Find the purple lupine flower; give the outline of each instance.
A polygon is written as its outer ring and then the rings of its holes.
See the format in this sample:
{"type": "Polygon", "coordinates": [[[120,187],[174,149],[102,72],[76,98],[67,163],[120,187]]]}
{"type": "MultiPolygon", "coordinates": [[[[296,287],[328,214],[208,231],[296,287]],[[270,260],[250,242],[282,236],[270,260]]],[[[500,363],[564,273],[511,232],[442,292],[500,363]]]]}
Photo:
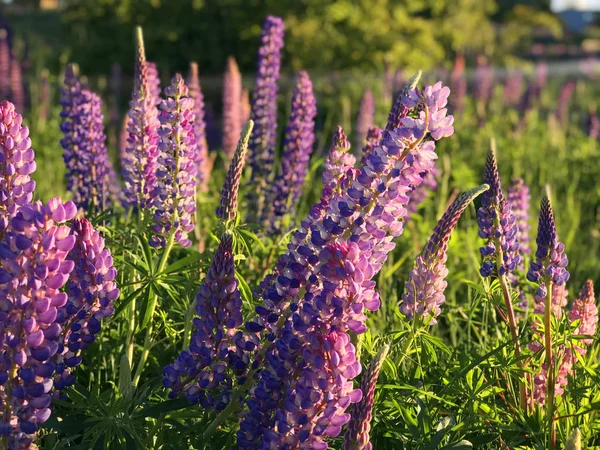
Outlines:
{"type": "Polygon", "coordinates": [[[158,106],[160,104],[161,100],[160,96],[161,94],[160,77],[158,71],[156,63],[148,61],[146,62],[147,70],[147,76],[148,90],[149,94],[152,99],[153,103],[158,106]]]}
{"type": "Polygon", "coordinates": [[[349,170],[354,168],[357,159],[350,152],[351,146],[341,126],[337,125],[328,157],[324,164],[324,171],[322,175],[322,180],[324,187],[328,187],[332,192],[340,187],[340,182],[346,175],[349,170]]]}
{"type": "Polygon", "coordinates": [[[486,106],[492,93],[493,81],[493,73],[491,64],[488,63],[483,55],[478,55],[477,60],[477,64],[475,72],[474,87],[473,91],[475,97],[480,104],[484,107],[486,106]]]}
{"type": "Polygon", "coordinates": [[[523,73],[519,70],[512,71],[506,76],[503,88],[503,100],[505,105],[515,106],[518,105],[521,98],[521,93],[523,85],[523,73]]]}
{"type": "Polygon", "coordinates": [[[242,126],[241,120],[242,78],[235,58],[230,56],[228,59],[227,66],[224,77],[223,96],[223,139],[222,148],[226,161],[230,161],[233,157],[239,139],[242,126]]]}
{"type": "Polygon", "coordinates": [[[194,229],[193,219],[196,209],[197,157],[194,124],[194,101],[188,94],[188,90],[181,75],[177,73],[173,78],[170,85],[165,88],[165,98],[160,105],[160,129],[158,133],[160,137],[157,176],[157,181],[153,195],[154,217],[155,224],[152,228],[154,233],[149,244],[157,248],[165,246],[169,236],[173,236],[175,241],[186,248],[192,244],[187,234],[194,229]]]}
{"type": "Polygon", "coordinates": [[[243,169],[245,164],[247,151],[254,123],[250,120],[245,126],[241,133],[237,148],[231,161],[228,171],[221,193],[220,204],[216,211],[216,216],[223,221],[231,221],[236,217],[238,204],[238,193],[243,169]]]}
{"type": "MultiPolygon", "coordinates": [[[[584,285],[579,296],[574,302],[569,314],[569,319],[572,325],[575,321],[579,321],[578,325],[573,331],[573,336],[594,336],[598,321],[598,309],[595,303],[595,299],[593,289],[593,282],[589,279],[584,285]]],[[[587,346],[593,342],[593,338],[578,339],[572,346],[561,344],[554,356],[554,361],[558,360],[560,364],[558,368],[555,383],[555,395],[563,395],[564,389],[568,382],[568,375],[572,375],[577,358],[576,353],[582,356],[586,354],[587,350],[587,346]]],[[[534,398],[539,404],[545,401],[547,381],[547,367],[544,363],[540,372],[534,379],[534,398]]]]}
{"type": "Polygon", "coordinates": [[[147,65],[141,28],[137,29],[138,42],[135,71],[134,87],[127,120],[128,144],[121,160],[124,183],[123,202],[125,208],[142,209],[151,205],[156,184],[157,160],[159,155],[158,144],[159,139],[158,132],[160,125],[155,100],[150,93],[147,71],[147,65]]]}
{"type": "Polygon", "coordinates": [[[410,197],[411,201],[408,205],[408,210],[411,215],[416,214],[419,208],[422,203],[429,195],[429,193],[436,190],[438,186],[437,180],[439,176],[439,172],[436,166],[434,166],[431,171],[426,174],[423,179],[423,183],[417,187],[411,192],[410,197]]]}
{"type": "Polygon", "coordinates": [[[520,178],[515,178],[512,182],[507,194],[507,200],[514,215],[517,221],[517,240],[519,244],[519,251],[522,256],[521,263],[523,263],[523,256],[531,253],[530,243],[531,239],[529,235],[530,228],[529,224],[530,196],[528,185],[520,178]]]}
{"type": "Polygon", "coordinates": [[[20,207],[31,202],[35,188],[35,182],[30,176],[36,169],[35,156],[29,136],[29,129],[22,124],[22,116],[15,111],[15,105],[7,101],[2,101],[0,105],[0,237],[3,237],[9,225],[10,218],[14,217],[20,207]]]}
{"type": "Polygon", "coordinates": [[[562,87],[560,91],[557,103],[557,106],[555,114],[562,126],[566,126],[568,120],[569,110],[569,104],[575,90],[575,81],[567,81],[562,87]]]}
{"type": "Polygon", "coordinates": [[[465,59],[463,55],[459,54],[456,57],[454,66],[451,75],[450,87],[453,93],[451,105],[453,111],[461,112],[464,108],[464,102],[467,92],[467,82],[465,76],[465,59]]]}
{"type": "Polygon", "coordinates": [[[250,95],[248,89],[243,89],[242,93],[240,111],[240,122],[242,127],[250,120],[251,112],[250,95]]]}
{"type": "Polygon", "coordinates": [[[12,54],[11,57],[10,69],[10,73],[11,101],[15,104],[15,108],[19,111],[24,111],[25,105],[25,92],[23,80],[21,64],[16,55],[12,54]]]}
{"type": "Polygon", "coordinates": [[[54,389],[60,391],[73,384],[75,380],[72,371],[82,362],[81,351],[90,345],[101,330],[101,321],[114,313],[113,302],[120,296],[115,281],[117,272],[113,265],[113,260],[110,250],[106,248],[104,240],[86,218],[77,218],[73,220],[71,235],[75,237],[75,243],[66,260],[74,262],[74,268],[66,284],[67,302],[57,309],[56,323],[61,326],[62,352],[57,353],[54,359],[56,374],[54,378],[54,389]]]}
{"type": "Polygon", "coordinates": [[[357,144],[359,147],[365,144],[366,137],[369,130],[374,125],[375,106],[373,92],[367,88],[363,93],[358,114],[356,127],[357,131],[357,144]]]}
{"type": "Polygon", "coordinates": [[[503,276],[514,271],[521,261],[521,257],[519,253],[519,243],[517,239],[518,228],[515,216],[508,201],[504,198],[499,176],[494,146],[493,144],[487,156],[483,180],[491,187],[482,197],[482,205],[478,211],[479,236],[487,242],[480,249],[483,260],[480,272],[483,277],[491,277],[495,270],[499,276],[503,276]]]}
{"type": "Polygon", "coordinates": [[[359,402],[352,405],[350,414],[351,418],[344,439],[344,450],[371,450],[370,435],[372,412],[375,392],[378,376],[390,348],[386,343],[378,352],[369,365],[361,380],[360,388],[362,392],[362,398],[359,402]]]}
{"type": "Polygon", "coordinates": [[[69,226],[63,223],[73,218],[77,207],[71,202],[62,204],[59,199],[51,199],[45,207],[39,202],[22,206],[12,219],[9,230],[0,243],[0,297],[4,300],[0,320],[3,332],[0,337],[1,352],[0,365],[1,392],[0,403],[3,413],[0,425],[0,435],[8,436],[9,448],[29,448],[39,427],[50,417],[50,392],[53,387],[53,375],[56,368],[52,360],[60,348],[61,325],[56,322],[58,309],[67,302],[67,294],[61,291],[74,267],[73,261],[68,260],[68,255],[75,243],[75,237],[71,235],[69,226]]]}
{"type": "Polygon", "coordinates": [[[208,147],[206,137],[206,125],[204,117],[204,99],[200,84],[198,68],[198,64],[193,61],[190,65],[190,71],[188,79],[189,94],[194,101],[194,112],[195,114],[194,129],[197,147],[197,155],[198,187],[200,191],[206,191],[208,188],[208,183],[210,179],[210,170],[211,170],[208,152],[208,147]]]}
{"type": "Polygon", "coordinates": [[[62,107],[61,116],[62,120],[60,128],[64,135],[61,144],[65,150],[63,156],[67,169],[67,187],[73,194],[74,202],[86,211],[91,205],[96,212],[104,210],[108,205],[110,198],[109,185],[110,187],[109,172],[111,166],[105,142],[107,137],[104,132],[103,117],[101,110],[102,101],[96,94],[82,88],[74,72],[73,66],[69,65],[65,72],[65,84],[62,90],[61,103],[62,107]]]}
{"type": "Polygon", "coordinates": [[[267,225],[268,230],[272,233],[279,229],[281,218],[286,214],[295,214],[297,204],[301,195],[315,141],[314,129],[315,125],[315,117],[317,113],[316,103],[312,88],[312,83],[306,71],[300,71],[296,78],[292,99],[291,111],[285,133],[283,154],[280,172],[272,186],[269,196],[269,205],[264,209],[263,220],[267,225]]]}
{"type": "Polygon", "coordinates": [[[600,119],[597,114],[594,110],[590,110],[588,117],[587,124],[587,132],[589,137],[594,140],[598,140],[600,136],[600,119]]]}
{"type": "MultiPolygon", "coordinates": [[[[399,120],[400,128],[384,133],[383,142],[374,149],[365,165],[346,189],[332,193],[323,212],[315,219],[310,220],[310,229],[300,227],[293,235],[286,254],[282,255],[277,264],[277,276],[269,275],[271,285],[264,286],[263,303],[255,309],[259,316],[246,325],[251,334],[267,331],[270,343],[260,350],[261,364],[245,415],[237,435],[240,448],[274,447],[301,445],[314,448],[327,448],[324,438],[337,436],[350,416],[344,412],[349,405],[360,400],[360,391],[353,390],[351,381],[360,371],[348,333],[362,333],[366,330],[364,310],[376,310],[380,304],[373,279],[394,247],[392,239],[401,234],[411,185],[420,185],[421,174],[430,170],[435,158],[435,140],[452,132],[452,119],[445,116],[449,89],[437,83],[421,91],[409,89],[401,100],[409,111],[399,120]],[[423,140],[430,135],[434,140],[423,140]]],[[[393,119],[401,108],[396,104],[393,119]]]]}
{"type": "Polygon", "coordinates": [[[277,133],[277,97],[278,87],[277,82],[280,76],[281,52],[283,45],[284,24],[281,18],[273,16],[267,16],[261,36],[261,44],[258,54],[259,60],[256,80],[252,98],[251,118],[255,125],[254,131],[249,146],[249,163],[252,170],[251,182],[252,186],[248,194],[248,211],[250,221],[255,221],[261,217],[268,185],[268,181],[272,172],[277,133]]]}
{"type": "Polygon", "coordinates": [[[402,91],[396,99],[389,113],[385,129],[381,132],[383,136],[400,127],[402,119],[406,118],[409,111],[415,101],[409,100],[409,99],[412,92],[416,92],[416,88],[421,76],[421,72],[419,71],[413,75],[402,91]]]}
{"type": "Polygon", "coordinates": [[[368,159],[373,150],[377,147],[381,141],[382,137],[382,131],[379,127],[375,126],[369,129],[367,133],[365,145],[362,147],[362,151],[361,164],[365,165],[364,164],[368,159]]]}
{"type": "Polygon", "coordinates": [[[10,95],[11,56],[10,55],[11,51],[8,39],[8,33],[6,29],[0,29],[0,99],[4,100],[8,98],[10,95]]]}
{"type": "Polygon", "coordinates": [[[415,266],[410,273],[399,309],[410,321],[418,317],[425,321],[431,317],[430,325],[437,325],[437,317],[441,311],[441,306],[445,301],[444,291],[447,285],[445,278],[449,272],[446,266],[448,241],[460,217],[467,207],[476,197],[485,192],[490,188],[486,183],[460,195],[447,210],[437,224],[423,252],[417,257],[415,266]]]}
{"type": "Polygon", "coordinates": [[[170,390],[169,396],[173,398],[183,394],[191,404],[199,402],[203,408],[224,409],[230,400],[232,387],[235,380],[245,376],[249,362],[249,351],[253,349],[258,341],[240,330],[242,323],[242,301],[235,274],[233,247],[233,234],[226,230],[215,253],[204,282],[200,287],[196,299],[196,317],[193,322],[196,330],[192,336],[189,349],[182,352],[174,363],[163,369],[163,385],[170,390]]]}

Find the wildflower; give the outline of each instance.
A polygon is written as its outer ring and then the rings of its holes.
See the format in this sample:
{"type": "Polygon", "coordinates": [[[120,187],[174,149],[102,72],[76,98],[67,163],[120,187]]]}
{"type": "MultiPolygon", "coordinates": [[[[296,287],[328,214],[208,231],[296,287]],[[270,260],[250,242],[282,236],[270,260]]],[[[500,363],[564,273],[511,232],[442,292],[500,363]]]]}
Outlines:
{"type": "Polygon", "coordinates": [[[206,191],[208,188],[208,183],[210,179],[210,164],[208,150],[208,146],[206,138],[206,125],[204,117],[204,98],[201,90],[197,63],[193,62],[190,65],[190,71],[187,84],[189,89],[189,95],[194,101],[194,113],[195,117],[194,124],[194,128],[197,150],[197,160],[198,186],[201,191],[206,191]]]}
{"type": "Polygon", "coordinates": [[[159,132],[160,140],[159,149],[160,155],[157,161],[157,181],[153,195],[154,216],[155,224],[152,228],[154,235],[151,240],[151,245],[158,247],[165,246],[167,237],[173,235],[175,241],[185,247],[192,245],[187,235],[194,227],[192,219],[196,210],[197,157],[194,127],[194,103],[192,98],[188,96],[188,90],[180,74],[176,74],[173,78],[170,85],[165,88],[165,98],[160,105],[160,114],[159,118],[161,126],[159,132]]]}
{"type": "Polygon", "coordinates": [[[410,273],[399,309],[409,320],[414,320],[416,315],[426,320],[431,317],[430,325],[437,324],[436,318],[441,312],[440,307],[445,301],[444,291],[447,285],[445,278],[449,272],[446,266],[447,254],[447,244],[459,218],[470,203],[479,195],[487,191],[490,187],[485,184],[460,195],[448,209],[439,221],[434,230],[432,235],[422,253],[418,256],[414,267],[410,273]]]}
{"type": "Polygon", "coordinates": [[[152,103],[157,106],[159,105],[161,101],[160,96],[161,94],[160,79],[157,67],[154,62],[147,61],[146,63],[148,91],[149,95],[152,99],[152,103]]]}
{"type": "Polygon", "coordinates": [[[223,97],[223,141],[222,148],[226,161],[230,161],[235,151],[237,143],[240,137],[240,133],[242,126],[240,118],[241,112],[242,78],[235,58],[229,56],[224,78],[223,97]]]}

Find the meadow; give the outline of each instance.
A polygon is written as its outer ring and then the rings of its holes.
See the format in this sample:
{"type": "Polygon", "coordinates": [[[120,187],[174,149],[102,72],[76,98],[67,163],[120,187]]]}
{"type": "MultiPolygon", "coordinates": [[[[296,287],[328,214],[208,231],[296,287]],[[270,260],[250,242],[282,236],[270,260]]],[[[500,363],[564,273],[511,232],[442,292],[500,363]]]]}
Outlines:
{"type": "Polygon", "coordinates": [[[0,103],[1,182],[0,305],[2,356],[0,363],[0,448],[81,449],[369,449],[575,449],[600,447],[600,382],[595,286],[600,282],[600,123],[597,113],[599,62],[586,61],[556,76],[557,63],[537,62],[507,69],[481,62],[467,71],[459,58],[451,71],[408,74],[392,68],[379,78],[340,78],[307,72],[280,75],[284,23],[270,15],[263,25],[254,79],[243,79],[233,59],[225,69],[219,119],[204,105],[202,67],[191,64],[189,74],[170,74],[146,60],[142,29],[132,30],[138,48],[131,58],[133,81],[88,79],[73,60],[57,73],[38,72],[21,82],[6,40],[0,40],[0,68],[13,83],[0,89],[12,102],[0,103]],[[126,86],[127,108],[117,98],[115,86],[126,86]]]}

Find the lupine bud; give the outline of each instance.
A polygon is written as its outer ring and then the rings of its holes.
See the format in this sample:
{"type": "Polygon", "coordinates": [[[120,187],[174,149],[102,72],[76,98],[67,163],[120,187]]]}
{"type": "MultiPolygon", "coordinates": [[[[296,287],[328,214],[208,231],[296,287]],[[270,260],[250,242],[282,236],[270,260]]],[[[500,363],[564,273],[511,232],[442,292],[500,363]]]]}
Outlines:
{"type": "Polygon", "coordinates": [[[417,258],[415,266],[410,273],[400,305],[400,311],[411,321],[417,316],[426,321],[431,316],[431,325],[437,324],[436,318],[441,312],[441,306],[445,301],[444,291],[447,285],[445,278],[449,272],[446,266],[447,254],[447,245],[458,220],[469,204],[482,193],[487,191],[490,187],[485,184],[460,195],[448,209],[439,221],[434,230],[432,235],[422,253],[417,258]]]}
{"type": "Polygon", "coordinates": [[[344,443],[344,450],[371,450],[370,435],[372,412],[375,392],[378,376],[390,348],[386,343],[379,351],[371,362],[363,375],[360,386],[362,393],[362,398],[359,402],[352,405],[350,413],[351,417],[345,436],[344,443]]]}
{"type": "Polygon", "coordinates": [[[198,64],[193,61],[190,65],[190,72],[188,78],[189,95],[194,101],[194,112],[195,114],[194,129],[197,147],[197,154],[198,188],[202,191],[208,190],[208,183],[210,179],[210,166],[206,136],[206,125],[204,117],[204,99],[200,84],[198,69],[198,64]]]}
{"type": "Polygon", "coordinates": [[[6,29],[0,29],[0,99],[4,100],[8,98],[10,94],[10,79],[11,72],[10,68],[11,62],[10,53],[10,48],[8,40],[8,33],[6,29]]]}
{"type": "Polygon", "coordinates": [[[176,242],[185,247],[192,245],[187,235],[194,229],[193,219],[196,209],[197,157],[194,127],[194,103],[192,98],[188,96],[188,90],[181,75],[175,74],[170,85],[165,88],[165,98],[160,105],[159,156],[157,163],[157,181],[153,195],[154,217],[155,225],[151,228],[155,234],[149,244],[156,247],[163,247],[172,233],[176,242]]]}
{"type": "Polygon", "coordinates": [[[22,124],[22,116],[15,111],[15,106],[8,101],[2,101],[0,105],[0,237],[4,236],[5,232],[9,226],[10,220],[16,214],[19,207],[31,202],[35,188],[35,183],[30,176],[36,169],[36,165],[28,128],[22,124]]]}
{"type": "Polygon", "coordinates": [[[154,105],[159,105],[161,101],[160,96],[161,94],[160,79],[157,67],[154,62],[147,61],[147,75],[148,91],[154,105]]]}
{"type": "Polygon", "coordinates": [[[264,206],[266,191],[272,170],[277,133],[277,97],[278,87],[277,82],[280,76],[281,52],[283,45],[284,24],[281,18],[273,16],[267,16],[261,36],[261,44],[258,54],[259,58],[257,74],[252,100],[251,118],[255,125],[254,131],[249,146],[249,163],[252,170],[251,182],[252,186],[248,194],[248,213],[250,221],[255,221],[262,216],[262,210],[264,206]]]}
{"type": "Polygon", "coordinates": [[[10,72],[11,98],[15,106],[18,111],[24,111],[25,105],[25,92],[24,88],[21,64],[15,54],[11,55],[10,72]]]}
{"type": "Polygon", "coordinates": [[[241,133],[237,148],[231,161],[225,181],[221,193],[220,204],[216,211],[217,217],[224,221],[229,221],[235,218],[237,214],[238,200],[238,194],[242,173],[245,163],[247,151],[254,124],[251,119],[245,126],[241,133]]]}
{"type": "Polygon", "coordinates": [[[357,145],[360,146],[364,145],[367,134],[370,128],[373,126],[374,122],[375,106],[373,92],[367,88],[363,93],[358,114],[356,127],[357,131],[357,145]]]}
{"type": "Polygon", "coordinates": [[[486,245],[480,248],[483,261],[480,272],[483,277],[490,277],[496,270],[499,277],[514,271],[521,260],[517,238],[518,229],[516,220],[509,203],[505,199],[500,182],[495,152],[494,143],[488,154],[484,171],[484,181],[491,187],[482,197],[482,205],[478,211],[479,236],[486,241],[486,245]]]}
{"type": "MultiPolygon", "coordinates": [[[[358,402],[362,396],[359,389],[354,391],[351,380],[361,372],[349,334],[365,332],[366,310],[377,310],[380,303],[373,278],[378,273],[394,245],[392,239],[402,233],[409,190],[422,182],[421,174],[430,170],[435,158],[435,140],[452,133],[452,118],[446,118],[446,107],[449,89],[437,83],[421,91],[408,89],[401,101],[408,111],[400,121],[400,127],[384,133],[383,142],[374,149],[362,170],[352,175],[357,178],[340,192],[334,192],[322,214],[311,222],[310,229],[299,227],[285,253],[277,264],[278,276],[269,275],[270,283],[266,283],[262,304],[256,308],[258,317],[246,325],[251,334],[266,331],[269,341],[263,351],[256,384],[247,403],[249,410],[243,418],[237,436],[237,445],[242,448],[280,448],[284,445],[322,449],[328,447],[324,438],[337,436],[350,417],[345,411],[350,404],[358,402]],[[430,135],[432,140],[423,140],[430,135]]],[[[403,109],[397,105],[390,115],[393,120],[401,115],[403,109]]]]}
{"type": "Polygon", "coordinates": [[[306,72],[302,71],[296,77],[295,87],[292,97],[291,112],[285,134],[281,169],[269,194],[269,204],[265,209],[263,219],[270,233],[274,233],[279,227],[281,219],[285,214],[295,215],[296,207],[301,195],[315,141],[314,130],[315,123],[314,119],[317,112],[315,99],[313,93],[311,80],[306,72]]]}
{"type": "Polygon", "coordinates": [[[67,168],[67,187],[73,194],[73,200],[80,207],[87,211],[91,205],[96,212],[104,210],[108,205],[110,198],[109,187],[111,183],[110,176],[112,164],[109,158],[105,142],[106,138],[103,122],[104,118],[101,109],[102,101],[96,94],[82,88],[74,72],[73,66],[69,65],[65,73],[65,85],[61,92],[62,117],[61,130],[64,136],[61,142],[64,149],[63,157],[67,168]]]}
{"type": "Polygon", "coordinates": [[[227,66],[224,77],[223,96],[223,141],[222,148],[226,161],[230,161],[233,157],[238,140],[239,141],[242,125],[240,117],[241,113],[242,78],[235,58],[230,56],[228,59],[227,66]]]}
{"type": "Polygon", "coordinates": [[[151,94],[148,80],[147,65],[141,28],[137,29],[138,42],[135,71],[134,87],[127,122],[128,144],[122,159],[122,168],[124,183],[123,202],[125,207],[136,210],[145,208],[151,205],[156,184],[157,161],[159,153],[158,146],[159,137],[158,130],[160,126],[156,104],[156,100],[151,94]]]}
{"type": "Polygon", "coordinates": [[[198,403],[205,408],[225,409],[230,399],[231,389],[236,378],[242,377],[246,374],[249,362],[249,353],[256,345],[257,341],[241,331],[242,319],[242,303],[237,281],[235,277],[234,257],[232,248],[233,236],[228,230],[223,236],[213,258],[204,283],[200,287],[196,299],[196,317],[193,322],[196,330],[192,336],[189,349],[182,352],[174,363],[163,370],[163,385],[172,392],[168,395],[172,398],[182,394],[192,403],[198,403]]]}

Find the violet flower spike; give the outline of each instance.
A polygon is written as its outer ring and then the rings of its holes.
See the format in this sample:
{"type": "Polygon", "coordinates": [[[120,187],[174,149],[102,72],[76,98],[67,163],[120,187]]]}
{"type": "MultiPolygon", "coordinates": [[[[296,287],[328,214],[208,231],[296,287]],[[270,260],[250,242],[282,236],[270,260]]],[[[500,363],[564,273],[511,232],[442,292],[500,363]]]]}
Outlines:
{"type": "Polygon", "coordinates": [[[401,122],[400,128],[384,133],[383,142],[374,149],[362,170],[357,172],[350,186],[331,196],[323,213],[311,220],[309,229],[300,227],[293,236],[287,252],[277,263],[278,276],[269,275],[269,282],[263,285],[263,303],[256,308],[257,318],[247,324],[248,331],[256,334],[265,331],[271,343],[259,352],[261,364],[258,373],[254,375],[258,380],[247,403],[249,410],[244,417],[237,435],[237,445],[244,449],[301,445],[314,448],[327,448],[325,438],[337,436],[350,417],[345,411],[350,404],[361,400],[360,390],[354,390],[351,380],[361,372],[349,334],[365,332],[366,311],[378,309],[380,304],[373,279],[394,247],[392,239],[402,233],[409,190],[422,182],[422,174],[430,170],[435,158],[435,140],[452,133],[451,118],[447,118],[445,109],[449,90],[437,83],[421,91],[407,90],[401,101],[408,110],[401,122]],[[423,140],[430,135],[434,140],[423,140]]]}
{"type": "Polygon", "coordinates": [[[238,202],[238,193],[242,174],[246,159],[246,155],[254,124],[251,119],[245,126],[241,133],[237,148],[229,167],[228,171],[221,193],[220,204],[216,211],[216,216],[226,222],[235,219],[237,214],[238,202]]]}
{"type": "Polygon", "coordinates": [[[248,191],[248,216],[251,223],[261,218],[273,165],[277,134],[277,99],[278,87],[277,83],[280,76],[281,52],[283,45],[284,24],[281,18],[273,16],[267,16],[261,36],[261,45],[258,53],[259,61],[255,86],[252,96],[252,102],[251,119],[254,123],[255,129],[249,145],[249,163],[252,170],[251,182],[253,187],[248,191]]]}
{"type": "Polygon", "coordinates": [[[158,106],[160,104],[161,100],[160,96],[161,94],[160,79],[158,71],[157,66],[154,62],[146,61],[147,69],[147,75],[148,91],[154,105],[158,106]]]}
{"type": "Polygon", "coordinates": [[[16,214],[19,208],[31,202],[36,185],[31,175],[36,169],[35,155],[31,145],[28,128],[22,124],[22,116],[16,112],[14,104],[8,101],[2,101],[0,105],[0,239],[4,236],[10,225],[10,221],[16,214]]]}
{"type": "Polygon", "coordinates": [[[270,233],[275,233],[280,227],[283,216],[289,214],[293,217],[296,211],[296,207],[301,195],[315,141],[314,129],[317,110],[312,88],[312,83],[307,72],[301,70],[296,77],[295,86],[292,96],[292,104],[288,124],[285,131],[284,146],[280,172],[270,190],[268,204],[264,210],[263,221],[270,233]]]}
{"type": "Polygon", "coordinates": [[[375,106],[373,92],[367,88],[363,93],[359,109],[356,128],[357,130],[357,144],[359,147],[365,144],[366,137],[369,130],[374,125],[375,106]]]}
{"type": "Polygon", "coordinates": [[[410,320],[418,318],[424,322],[433,325],[437,324],[436,318],[440,315],[442,305],[445,301],[444,291],[447,285],[445,278],[449,272],[446,266],[448,242],[459,218],[468,206],[476,197],[490,189],[490,185],[484,184],[462,194],[456,199],[440,219],[422,253],[417,257],[415,266],[410,273],[399,308],[402,313],[410,320]]]}
{"type": "Polygon", "coordinates": [[[387,344],[380,349],[367,368],[363,376],[360,384],[360,388],[362,392],[362,398],[359,402],[352,405],[350,413],[351,418],[346,431],[343,450],[371,450],[370,436],[373,402],[378,376],[390,348],[387,344]]]}
{"type": "Polygon", "coordinates": [[[501,277],[514,271],[519,264],[521,259],[517,237],[518,228],[516,220],[509,203],[505,199],[500,182],[495,152],[495,145],[493,141],[486,160],[483,179],[491,188],[482,196],[482,205],[478,211],[479,236],[487,242],[480,250],[483,260],[480,272],[483,277],[490,277],[495,272],[501,277]]]}
{"type": "Polygon", "coordinates": [[[194,124],[194,103],[192,98],[188,96],[188,90],[181,75],[175,74],[170,85],[165,88],[165,99],[161,102],[159,119],[161,124],[159,135],[161,140],[159,146],[160,155],[157,161],[157,182],[153,195],[154,217],[155,224],[152,228],[154,234],[149,244],[156,247],[164,247],[171,234],[181,246],[187,247],[192,244],[187,234],[195,229],[193,220],[196,210],[197,157],[194,124]]]}
{"type": "Polygon", "coordinates": [[[235,152],[237,143],[239,141],[242,125],[241,120],[242,78],[235,58],[230,56],[227,62],[227,66],[224,77],[223,94],[223,140],[222,147],[226,162],[231,161],[235,152]]]}
{"type": "Polygon", "coordinates": [[[208,188],[208,183],[210,179],[210,170],[211,170],[208,151],[208,146],[206,138],[206,125],[204,117],[204,99],[200,84],[198,69],[198,64],[193,61],[190,65],[190,71],[187,82],[189,90],[189,94],[194,101],[194,110],[195,116],[194,127],[197,149],[197,158],[198,186],[199,190],[205,192],[208,188]]]}
{"type": "Polygon", "coordinates": [[[137,28],[137,34],[138,44],[135,71],[134,86],[127,123],[128,143],[122,158],[122,171],[124,182],[123,203],[126,209],[140,210],[151,206],[156,185],[157,160],[159,155],[158,144],[159,139],[158,130],[160,126],[156,104],[156,100],[151,94],[148,80],[147,65],[141,28],[137,28]]]}
{"type": "Polygon", "coordinates": [[[174,363],[163,369],[163,385],[170,390],[169,397],[174,398],[182,394],[191,403],[199,403],[203,408],[210,409],[223,410],[231,399],[231,391],[234,381],[242,381],[249,365],[249,352],[257,345],[257,340],[241,331],[242,319],[242,301],[235,274],[232,233],[226,230],[214,255],[204,283],[200,286],[196,299],[196,317],[193,322],[196,329],[192,336],[189,349],[182,352],[174,363]]]}

